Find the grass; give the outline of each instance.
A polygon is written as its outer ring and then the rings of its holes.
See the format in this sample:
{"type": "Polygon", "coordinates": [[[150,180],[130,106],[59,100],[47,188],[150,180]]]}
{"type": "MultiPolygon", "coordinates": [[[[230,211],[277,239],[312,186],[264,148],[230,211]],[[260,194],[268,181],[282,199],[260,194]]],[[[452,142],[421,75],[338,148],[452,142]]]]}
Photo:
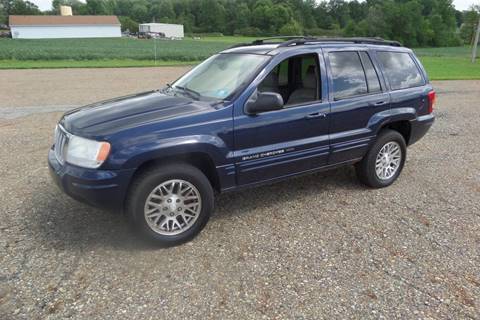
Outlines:
{"type": "Polygon", "coordinates": [[[251,42],[259,37],[234,36],[223,36],[221,37],[204,37],[200,39],[200,41],[209,42],[220,42],[232,45],[232,44],[245,43],[251,42]]]}
{"type": "Polygon", "coordinates": [[[432,48],[418,48],[414,50],[427,71],[431,80],[445,80],[480,79],[480,59],[477,54],[477,60],[475,63],[471,63],[471,47],[454,47],[432,48]]]}
{"type": "Polygon", "coordinates": [[[174,61],[162,60],[158,61],[150,60],[115,59],[109,59],[107,60],[0,60],[0,69],[35,69],[58,68],[108,68],[131,67],[160,67],[171,66],[194,65],[200,62],[198,61],[174,61]]]}
{"type": "Polygon", "coordinates": [[[419,58],[427,71],[430,80],[469,80],[480,79],[480,59],[477,58],[476,63],[471,63],[470,59],[466,58],[452,57],[423,56],[419,58]]]}
{"type": "Polygon", "coordinates": [[[103,60],[107,59],[134,60],[154,60],[156,47],[157,60],[170,61],[194,61],[203,60],[214,53],[224,49],[232,44],[218,41],[194,40],[190,39],[180,40],[145,40],[130,38],[110,38],[100,39],[37,39],[33,40],[19,39],[0,39],[0,60],[45,60],[103,60]]]}
{"type": "Polygon", "coordinates": [[[471,47],[464,46],[462,47],[450,47],[428,48],[417,48],[413,49],[415,53],[419,56],[440,57],[458,57],[471,58],[471,47]]]}
{"type": "MultiPolygon", "coordinates": [[[[61,68],[73,68],[128,67],[140,67],[186,65],[195,64],[211,55],[236,43],[245,42],[251,42],[254,38],[246,37],[222,36],[224,37],[205,37],[198,40],[189,39],[179,40],[144,40],[129,38],[92,39],[44,39],[40,40],[6,39],[0,39],[0,69],[61,68]],[[157,62],[153,61],[155,53],[154,46],[155,42],[157,47],[157,62]]],[[[480,60],[473,65],[470,61],[470,47],[451,47],[449,48],[418,48],[414,50],[424,65],[432,80],[480,79],[480,60]]]]}

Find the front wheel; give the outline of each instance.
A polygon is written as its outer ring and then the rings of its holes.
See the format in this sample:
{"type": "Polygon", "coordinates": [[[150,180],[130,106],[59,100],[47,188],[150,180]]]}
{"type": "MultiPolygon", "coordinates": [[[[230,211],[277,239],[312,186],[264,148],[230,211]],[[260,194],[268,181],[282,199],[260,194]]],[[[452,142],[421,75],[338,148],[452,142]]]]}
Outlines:
{"type": "Polygon", "coordinates": [[[214,198],[213,191],[209,181],[203,173],[195,167],[185,164],[177,164],[156,167],[140,174],[135,180],[131,186],[126,206],[126,212],[140,232],[148,238],[163,246],[174,246],[190,240],[200,232],[206,224],[213,209],[214,198]]]}
{"type": "Polygon", "coordinates": [[[391,185],[399,176],[403,168],[406,157],[406,144],[404,138],[399,132],[392,130],[382,130],[377,139],[365,156],[356,166],[356,172],[359,179],[365,185],[375,188],[381,188],[391,185]]]}

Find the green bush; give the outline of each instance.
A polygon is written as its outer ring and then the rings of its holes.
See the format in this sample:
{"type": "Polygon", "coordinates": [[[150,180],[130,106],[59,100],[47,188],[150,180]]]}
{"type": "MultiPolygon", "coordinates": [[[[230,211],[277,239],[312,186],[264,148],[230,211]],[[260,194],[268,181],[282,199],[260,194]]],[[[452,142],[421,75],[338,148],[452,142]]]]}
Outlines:
{"type": "Polygon", "coordinates": [[[337,29],[331,29],[333,30],[328,29],[316,28],[312,28],[310,29],[306,29],[304,30],[304,34],[310,36],[330,37],[338,37],[342,35],[342,34],[341,30],[337,29]]]}
{"type": "Polygon", "coordinates": [[[266,35],[259,29],[254,27],[246,27],[244,28],[243,28],[235,30],[234,34],[238,36],[249,36],[254,37],[266,35]]]}
{"type": "Polygon", "coordinates": [[[287,35],[285,36],[292,35],[301,35],[303,32],[302,28],[299,23],[294,20],[292,20],[287,24],[286,24],[280,28],[279,33],[282,35],[287,35]]]}
{"type": "Polygon", "coordinates": [[[119,17],[119,18],[121,25],[121,30],[124,31],[134,32],[138,32],[139,28],[139,26],[137,22],[128,17],[123,16],[119,17]]]}

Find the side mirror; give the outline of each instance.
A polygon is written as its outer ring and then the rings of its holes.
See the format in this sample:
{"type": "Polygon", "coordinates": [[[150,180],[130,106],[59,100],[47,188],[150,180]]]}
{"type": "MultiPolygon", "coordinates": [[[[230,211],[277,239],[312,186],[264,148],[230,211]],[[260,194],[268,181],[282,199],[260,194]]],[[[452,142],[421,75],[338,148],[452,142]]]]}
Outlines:
{"type": "Polygon", "coordinates": [[[283,98],[280,94],[273,92],[262,92],[256,91],[247,101],[245,109],[247,113],[252,115],[255,114],[268,111],[279,110],[283,108],[284,104],[283,98]]]}

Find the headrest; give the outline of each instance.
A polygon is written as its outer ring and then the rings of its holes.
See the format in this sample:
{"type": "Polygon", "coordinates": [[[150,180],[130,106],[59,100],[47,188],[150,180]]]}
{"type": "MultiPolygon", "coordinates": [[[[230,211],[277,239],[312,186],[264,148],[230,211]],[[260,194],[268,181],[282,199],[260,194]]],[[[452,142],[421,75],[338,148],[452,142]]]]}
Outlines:
{"type": "Polygon", "coordinates": [[[305,77],[303,81],[303,87],[305,88],[312,89],[316,89],[317,85],[317,79],[316,66],[314,65],[310,65],[307,69],[307,71],[305,77]]]}

